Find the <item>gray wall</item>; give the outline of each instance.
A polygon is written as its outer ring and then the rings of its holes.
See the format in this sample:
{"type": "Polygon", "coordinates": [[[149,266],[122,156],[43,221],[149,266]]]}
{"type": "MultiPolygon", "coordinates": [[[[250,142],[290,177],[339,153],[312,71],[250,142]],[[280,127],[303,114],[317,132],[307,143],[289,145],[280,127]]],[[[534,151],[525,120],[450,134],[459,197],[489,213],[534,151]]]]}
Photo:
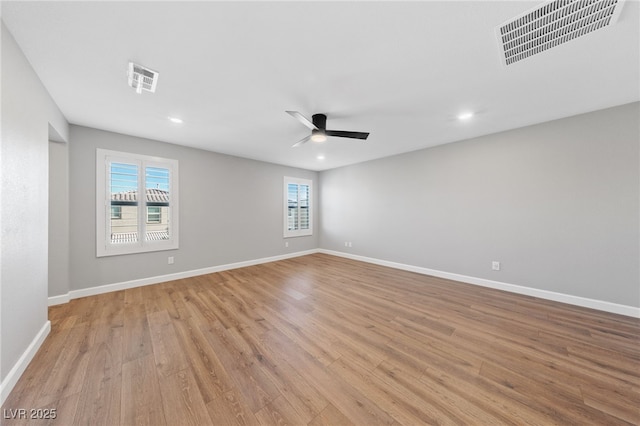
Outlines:
{"type": "Polygon", "coordinates": [[[48,248],[48,297],[68,295],[69,290],[69,208],[68,143],[49,141],[49,215],[48,248]]]}
{"type": "Polygon", "coordinates": [[[2,60],[1,78],[2,102],[0,161],[1,192],[0,219],[2,232],[0,246],[0,377],[5,391],[7,375],[47,323],[48,233],[48,142],[51,128],[57,138],[65,139],[68,135],[67,123],[3,23],[1,48],[2,60]]]}
{"type": "Polygon", "coordinates": [[[320,173],[322,230],[320,244],[322,248],[432,269],[630,306],[640,307],[639,186],[640,103],[618,107],[324,172],[320,173]],[[501,261],[502,271],[491,271],[492,260],[501,261]],[[345,248],[344,241],[353,241],[353,248],[345,248]]]}
{"type": "MultiPolygon", "coordinates": [[[[317,173],[190,148],[78,126],[71,126],[69,149],[70,209],[70,290],[75,290],[250,260],[318,248],[318,231],[316,226],[313,236],[283,239],[283,176],[289,176],[312,179],[317,186],[317,173]],[[180,248],[176,250],[96,258],[96,236],[95,157],[97,148],[107,149],[177,159],[179,163],[180,248]],[[175,256],[174,265],[167,265],[167,256],[175,256]],[[289,241],[289,247],[285,249],[285,241],[289,241]]],[[[319,202],[316,189],[315,206],[319,202]]]]}

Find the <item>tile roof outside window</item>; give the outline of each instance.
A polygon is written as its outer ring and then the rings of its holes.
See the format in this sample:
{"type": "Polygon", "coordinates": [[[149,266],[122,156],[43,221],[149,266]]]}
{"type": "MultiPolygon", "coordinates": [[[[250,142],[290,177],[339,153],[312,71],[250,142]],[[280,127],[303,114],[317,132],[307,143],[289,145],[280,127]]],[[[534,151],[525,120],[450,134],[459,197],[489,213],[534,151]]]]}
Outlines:
{"type": "MultiPolygon", "coordinates": [[[[152,188],[148,188],[146,191],[146,203],[169,203],[169,192],[165,190],[158,189],[152,188]]],[[[129,191],[114,193],[111,194],[111,201],[128,202],[137,202],[137,190],[133,190],[129,191]]]]}

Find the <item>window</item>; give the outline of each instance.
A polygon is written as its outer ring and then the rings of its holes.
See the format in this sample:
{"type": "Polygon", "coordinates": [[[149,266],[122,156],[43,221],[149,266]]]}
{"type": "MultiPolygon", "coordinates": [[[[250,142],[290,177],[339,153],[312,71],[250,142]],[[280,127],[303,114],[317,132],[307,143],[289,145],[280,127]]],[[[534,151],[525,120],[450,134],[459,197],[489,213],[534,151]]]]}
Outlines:
{"type": "Polygon", "coordinates": [[[97,257],[104,256],[173,249],[178,248],[178,164],[176,160],[97,149],[97,188],[97,257]]]}
{"type": "Polygon", "coordinates": [[[147,223],[161,223],[161,207],[157,206],[147,206],[147,223]]]}
{"type": "Polygon", "coordinates": [[[112,205],[111,208],[111,219],[122,219],[122,210],[121,206],[112,205]]]}
{"type": "Polygon", "coordinates": [[[284,237],[291,237],[312,235],[312,180],[284,177],[284,237]]]}

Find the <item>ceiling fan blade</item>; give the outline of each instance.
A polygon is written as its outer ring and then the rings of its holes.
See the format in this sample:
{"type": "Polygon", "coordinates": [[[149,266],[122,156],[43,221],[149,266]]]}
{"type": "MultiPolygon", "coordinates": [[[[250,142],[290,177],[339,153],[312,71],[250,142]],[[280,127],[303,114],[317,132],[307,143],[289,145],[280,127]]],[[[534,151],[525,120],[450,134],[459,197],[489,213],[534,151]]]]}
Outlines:
{"type": "Polygon", "coordinates": [[[369,134],[368,132],[358,132],[346,131],[330,130],[326,130],[326,135],[329,136],[349,138],[360,139],[366,140],[369,134]]]}
{"type": "Polygon", "coordinates": [[[292,144],[292,148],[298,147],[299,146],[307,142],[311,139],[311,135],[308,135],[308,136],[302,139],[293,145],[292,144]]]}
{"type": "Polygon", "coordinates": [[[317,130],[318,128],[308,119],[298,112],[296,111],[286,111],[286,113],[290,114],[290,115],[298,120],[304,125],[310,129],[313,130],[317,130]]]}

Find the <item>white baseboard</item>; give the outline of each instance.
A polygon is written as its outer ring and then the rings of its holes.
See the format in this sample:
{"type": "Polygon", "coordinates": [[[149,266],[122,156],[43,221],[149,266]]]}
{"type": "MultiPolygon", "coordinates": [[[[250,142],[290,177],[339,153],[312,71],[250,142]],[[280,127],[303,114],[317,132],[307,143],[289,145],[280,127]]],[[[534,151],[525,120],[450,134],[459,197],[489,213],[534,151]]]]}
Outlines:
{"type": "Polygon", "coordinates": [[[55,296],[50,296],[48,299],[48,306],[52,306],[67,303],[70,301],[70,295],[71,294],[67,293],[66,294],[55,296]]]}
{"type": "Polygon", "coordinates": [[[51,323],[47,320],[43,326],[34,338],[20,358],[9,372],[6,377],[0,384],[0,405],[2,405],[11,392],[44,341],[50,332],[51,328],[51,323]]]}
{"type": "Polygon", "coordinates": [[[331,250],[319,249],[318,252],[393,268],[462,282],[476,285],[540,298],[598,310],[632,317],[640,318],[640,308],[593,299],[527,287],[485,279],[447,272],[393,262],[331,250]]]}
{"type": "Polygon", "coordinates": [[[49,297],[49,306],[66,303],[73,299],[133,288],[186,278],[250,266],[313,254],[318,252],[317,248],[310,250],[263,258],[210,267],[194,270],[185,271],[176,273],[110,284],[78,290],[73,290],[64,295],[49,297]]]}
{"type": "Polygon", "coordinates": [[[211,267],[152,277],[72,291],[65,295],[49,297],[49,306],[65,303],[72,299],[132,288],[228,270],[297,257],[317,253],[322,253],[418,273],[511,292],[603,311],[633,317],[640,318],[640,308],[544,290],[480,278],[426,268],[325,249],[314,249],[305,251],[211,267]]]}

